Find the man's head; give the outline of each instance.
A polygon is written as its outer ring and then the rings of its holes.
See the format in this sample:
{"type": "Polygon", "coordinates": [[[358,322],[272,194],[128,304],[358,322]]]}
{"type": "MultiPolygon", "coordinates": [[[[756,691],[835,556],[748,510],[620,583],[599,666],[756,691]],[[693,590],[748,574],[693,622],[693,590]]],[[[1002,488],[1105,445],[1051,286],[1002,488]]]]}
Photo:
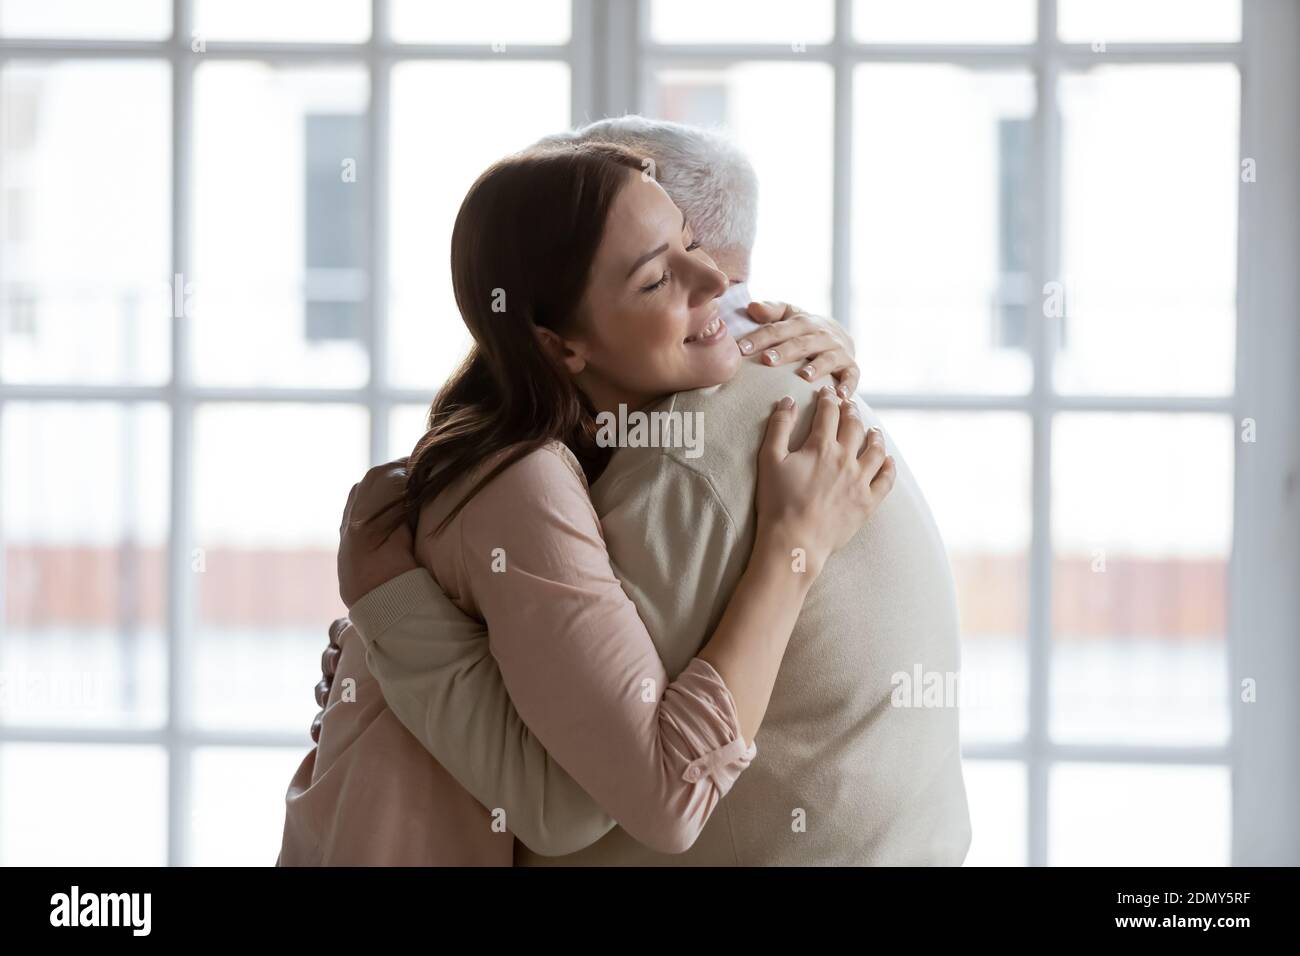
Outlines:
{"type": "Polygon", "coordinates": [[[700,244],[724,273],[733,281],[748,281],[751,254],[756,230],[758,185],[754,170],[740,149],[723,134],[707,129],[632,115],[597,121],[579,129],[543,137],[538,146],[580,142],[606,142],[622,145],[652,160],[655,168],[648,170],[687,217],[700,244]]]}

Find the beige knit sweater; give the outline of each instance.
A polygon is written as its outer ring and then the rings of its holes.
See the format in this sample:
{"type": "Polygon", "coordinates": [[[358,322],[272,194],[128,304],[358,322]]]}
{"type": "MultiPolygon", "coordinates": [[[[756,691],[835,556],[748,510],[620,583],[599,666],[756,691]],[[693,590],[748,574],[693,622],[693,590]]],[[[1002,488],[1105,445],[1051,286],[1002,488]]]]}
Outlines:
{"type": "MultiPolygon", "coordinates": [[[[481,702],[484,695],[510,706],[497,668],[459,664],[452,658],[475,645],[467,638],[477,626],[426,588],[399,579],[366,596],[350,614],[367,647],[367,662],[400,720],[481,803],[537,807],[516,844],[516,864],[751,865],[958,865],[971,840],[954,701],[898,692],[899,676],[933,678],[942,687],[959,668],[959,633],[953,586],[944,548],[924,497],[895,448],[899,468],[895,490],[849,544],[830,558],[810,592],[788,647],[763,725],[756,737],[757,756],[714,812],[690,850],[674,856],[652,852],[616,826],[593,844],[568,855],[575,835],[604,832],[610,824],[605,812],[558,775],[554,763],[491,738],[501,720],[460,727],[429,718],[457,695],[481,702]],[[490,774],[482,772],[484,752],[496,755],[490,774]]],[[[655,410],[698,416],[703,429],[699,447],[621,448],[591,491],[614,569],[645,623],[670,678],[679,675],[712,633],[749,556],[755,532],[754,494],[757,452],[773,402],[790,393],[801,410],[796,442],[810,426],[816,384],[747,360],[731,383],[673,396],[655,410]]]]}

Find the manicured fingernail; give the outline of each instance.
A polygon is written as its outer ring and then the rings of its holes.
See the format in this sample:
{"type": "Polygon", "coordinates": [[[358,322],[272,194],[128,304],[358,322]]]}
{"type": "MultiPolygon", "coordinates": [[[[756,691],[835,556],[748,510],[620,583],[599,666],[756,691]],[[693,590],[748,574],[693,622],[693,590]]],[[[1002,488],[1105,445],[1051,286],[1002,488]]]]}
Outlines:
{"type": "Polygon", "coordinates": [[[807,379],[811,381],[812,379],[812,374],[814,370],[813,366],[810,365],[803,368],[800,373],[807,379]]]}
{"type": "Polygon", "coordinates": [[[784,396],[779,403],[780,407],[787,410],[794,407],[794,400],[789,396],[784,396]]]}
{"type": "Polygon", "coordinates": [[[769,363],[774,363],[779,359],[778,353],[774,350],[769,350],[764,353],[764,356],[769,363]]]}
{"type": "Polygon", "coordinates": [[[848,397],[848,390],[847,386],[842,385],[837,388],[837,392],[841,397],[846,398],[848,397]]]}
{"type": "Polygon", "coordinates": [[[747,339],[743,339],[738,342],[740,351],[746,355],[750,354],[754,348],[753,342],[747,339]]]}

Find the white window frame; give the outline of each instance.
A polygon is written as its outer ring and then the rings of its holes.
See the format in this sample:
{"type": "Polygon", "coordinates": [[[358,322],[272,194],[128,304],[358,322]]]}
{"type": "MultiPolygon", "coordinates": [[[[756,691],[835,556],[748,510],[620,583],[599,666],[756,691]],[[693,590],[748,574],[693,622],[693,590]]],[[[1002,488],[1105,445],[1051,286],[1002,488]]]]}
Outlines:
{"type": "MultiPolygon", "coordinates": [[[[1234,785],[1233,860],[1236,864],[1300,860],[1300,703],[1293,689],[1264,681],[1277,673],[1300,679],[1300,597],[1300,502],[1295,486],[1300,450],[1300,332],[1296,320],[1300,250],[1300,133],[1284,113],[1300,90],[1294,38],[1300,34],[1300,8],[1288,0],[1245,0],[1242,43],[1108,44],[1105,62],[1226,62],[1238,66],[1243,77],[1242,155],[1261,156],[1260,183],[1240,189],[1238,348],[1237,387],[1233,395],[1204,397],[1062,396],[1051,389],[1052,352],[1042,323],[1030,323],[1034,389],[1025,395],[863,394],[881,409],[1019,411],[1032,420],[1032,530],[1028,631],[1029,717],[1027,738],[1008,745],[968,745],[966,758],[1018,760],[1028,770],[1027,863],[1047,863],[1049,769],[1056,762],[1194,764],[1231,767],[1234,785]],[[1229,645],[1232,701],[1240,674],[1260,679],[1260,703],[1234,707],[1230,743],[1207,747],[1087,746],[1051,742],[1047,733],[1050,653],[1050,464],[1053,415],[1068,411],[1208,413],[1232,417],[1267,416],[1259,427],[1274,437],[1237,450],[1229,645]]],[[[834,68],[832,314],[849,319],[853,67],[866,62],[954,63],[977,68],[1017,66],[1033,73],[1038,94],[1032,162],[1042,230],[1031,280],[1036,289],[1058,274],[1060,122],[1054,92],[1061,69],[1098,59],[1089,46],[1056,40],[1056,0],[1038,0],[1038,37],[1030,45],[868,45],[852,40],[852,0],[835,0],[835,38],[795,53],[789,46],[757,44],[669,46],[650,42],[646,0],[573,0],[573,37],[560,46],[509,45],[502,53],[477,45],[396,44],[388,39],[388,0],[372,0],[372,34],[365,43],[268,43],[207,41],[206,52],[192,53],[190,0],[172,0],[173,35],[158,41],[0,40],[0,59],[162,59],[171,65],[172,274],[190,275],[192,90],[194,68],[205,58],[366,65],[371,83],[367,131],[370,295],[365,304],[370,381],[358,389],[202,388],[191,380],[186,319],[172,321],[172,379],[165,386],[0,385],[0,413],[6,401],[158,402],[168,407],[171,422],[167,720],[158,730],[0,726],[0,743],[152,744],[168,754],[167,860],[170,865],[188,864],[191,758],[196,747],[302,746],[306,735],[197,730],[187,721],[184,694],[193,606],[191,556],[193,422],[196,405],[214,402],[298,402],[343,404],[367,408],[371,461],[388,458],[390,411],[399,405],[428,403],[429,391],[392,387],[387,376],[388,142],[391,67],[397,62],[422,59],[550,60],[570,65],[573,123],[645,108],[653,70],[659,63],[720,65],[745,60],[823,62],[834,68]]]]}

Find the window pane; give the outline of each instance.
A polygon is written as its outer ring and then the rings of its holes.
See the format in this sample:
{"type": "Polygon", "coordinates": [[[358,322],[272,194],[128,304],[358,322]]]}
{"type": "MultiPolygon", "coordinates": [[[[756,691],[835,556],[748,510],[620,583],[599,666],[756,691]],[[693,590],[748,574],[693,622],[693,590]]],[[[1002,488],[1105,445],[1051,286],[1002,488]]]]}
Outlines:
{"type": "Polygon", "coordinates": [[[570,40],[572,15],[570,0],[477,0],[472,4],[430,3],[425,0],[391,0],[391,30],[393,38],[400,42],[475,44],[564,44],[570,40]]]}
{"type": "Polygon", "coordinates": [[[804,0],[796,4],[781,0],[712,0],[708,4],[691,0],[652,0],[650,15],[651,38],[657,43],[769,43],[788,44],[829,42],[834,36],[834,12],[831,0],[804,0]]]}
{"type": "Polygon", "coordinates": [[[493,162],[569,125],[570,107],[569,70],[566,64],[545,62],[411,62],[395,65],[392,76],[391,196],[401,198],[390,209],[390,374],[395,384],[435,391],[464,356],[471,341],[453,299],[448,261],[452,228],[462,200],[475,179],[493,162]],[[449,95],[449,91],[474,90],[474,96],[449,95]],[[448,130],[456,130],[454,148],[449,148],[448,130]]]}
{"type": "Polygon", "coordinates": [[[1026,644],[1028,595],[1028,556],[1031,516],[1030,485],[1030,426],[1026,416],[1005,413],[889,412],[883,413],[887,429],[931,506],[949,556],[955,580],[962,626],[961,729],[963,741],[1020,739],[1026,732],[1027,704],[1026,644]],[[974,467],[954,467],[954,462],[979,463],[974,467]]]}
{"type": "Polygon", "coordinates": [[[1060,90],[1063,130],[1062,282],[1043,290],[1044,315],[1064,316],[1063,342],[1056,361],[1056,386],[1067,392],[1226,394],[1234,388],[1237,192],[1239,183],[1238,126],[1239,79],[1235,67],[1218,63],[1168,66],[1116,66],[1063,77],[1060,90]]]}
{"type": "Polygon", "coordinates": [[[3,619],[0,628],[0,720],[13,724],[71,726],[160,726],[165,718],[166,561],[169,513],[169,421],[166,409],[154,404],[124,406],[105,403],[6,403],[0,421],[0,525],[4,529],[3,619]]]}
{"type": "Polygon", "coordinates": [[[1053,439],[1053,647],[1051,732],[1055,738],[1090,743],[1221,744],[1228,736],[1228,680],[1225,645],[1228,558],[1231,548],[1233,428],[1226,416],[1138,414],[1070,414],[1057,418],[1053,439]]]}
{"type": "Polygon", "coordinates": [[[1241,0],[1058,0],[1058,34],[1065,42],[1233,42],[1241,39],[1241,0]]]}
{"type": "Polygon", "coordinates": [[[1228,767],[1065,764],[1052,767],[1049,778],[1050,804],[1049,864],[1055,866],[1227,866],[1230,862],[1231,793],[1228,767]]]}
{"type": "Polygon", "coordinates": [[[163,39],[171,34],[171,0],[115,0],[110,4],[100,0],[0,0],[0,35],[10,38],[128,39],[163,39]]]}
{"type": "Polygon", "coordinates": [[[36,383],[64,382],[153,384],[167,380],[170,363],[170,88],[168,66],[160,61],[9,62],[0,73],[0,344],[0,375],[11,382],[36,383]]]}
{"type": "Polygon", "coordinates": [[[0,747],[0,866],[153,867],[166,865],[167,791],[167,762],[163,749],[143,746],[11,744],[0,747]]]}
{"type": "Polygon", "coordinates": [[[285,795],[294,772],[311,747],[305,728],[309,726],[313,710],[304,723],[304,745],[300,748],[198,748],[192,755],[193,784],[191,790],[193,805],[189,822],[188,866],[269,866],[274,863],[282,840],[285,815],[285,795]]]}
{"type": "Polygon", "coordinates": [[[871,64],[855,70],[853,242],[853,327],[866,347],[859,355],[864,381],[877,391],[1026,392],[1032,382],[1028,350],[1029,283],[1034,222],[1030,167],[1034,90],[1029,74],[970,71],[955,66],[871,64]]]}
{"type": "Polygon", "coordinates": [[[966,866],[1027,866],[1026,836],[1027,788],[1025,768],[1021,762],[1012,761],[964,760],[963,770],[972,828],[971,846],[965,861],[966,866]]]}
{"type": "Polygon", "coordinates": [[[390,413],[389,426],[389,460],[410,454],[416,443],[426,432],[426,422],[429,409],[427,405],[403,405],[394,407],[390,413]]]}
{"type": "Polygon", "coordinates": [[[346,612],[338,597],[336,562],[339,523],[349,490],[367,468],[367,416],[362,409],[348,406],[266,405],[202,405],[195,414],[195,524],[192,569],[195,575],[195,643],[190,701],[196,724],[207,727],[284,731],[307,730],[316,711],[311,697],[330,622],[346,612]]]}
{"type": "Polygon", "coordinates": [[[257,41],[361,42],[369,39],[371,0],[195,0],[194,22],[196,34],[203,39],[257,41]]]}
{"type": "Polygon", "coordinates": [[[368,378],[363,315],[367,288],[365,199],[369,170],[364,153],[368,87],[365,69],[354,67],[284,69],[261,63],[219,62],[200,65],[195,77],[194,165],[195,169],[194,276],[185,293],[192,302],[192,362],[196,380],[204,384],[241,385],[358,386],[368,378]]]}
{"type": "Polygon", "coordinates": [[[977,4],[967,0],[853,0],[854,36],[858,41],[878,43],[1032,43],[1036,33],[1036,0],[981,0],[977,4]]]}
{"type": "Polygon", "coordinates": [[[655,74],[649,114],[666,120],[721,128],[734,139],[753,164],[760,184],[757,236],[751,264],[750,291],[755,298],[786,301],[825,315],[830,309],[833,76],[824,64],[743,63],[728,67],[705,69],[661,69],[655,74]]]}

